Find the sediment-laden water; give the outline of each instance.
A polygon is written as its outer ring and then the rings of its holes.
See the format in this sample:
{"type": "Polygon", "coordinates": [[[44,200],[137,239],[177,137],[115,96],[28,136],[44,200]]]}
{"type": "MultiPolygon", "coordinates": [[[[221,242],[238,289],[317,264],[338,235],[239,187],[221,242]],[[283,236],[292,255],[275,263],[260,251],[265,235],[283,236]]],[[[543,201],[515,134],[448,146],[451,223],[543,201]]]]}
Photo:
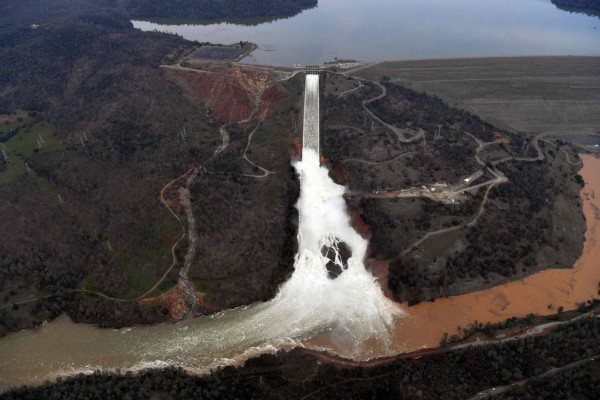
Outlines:
{"type": "MultiPolygon", "coordinates": [[[[575,309],[579,303],[598,297],[598,284],[600,280],[600,253],[598,224],[600,216],[600,159],[590,155],[581,156],[584,164],[581,173],[586,183],[581,192],[587,224],[586,238],[583,254],[572,269],[546,270],[519,281],[472,293],[401,308],[383,295],[380,287],[362,265],[368,242],[352,229],[343,197],[344,187],[337,185],[329,178],[327,170],[319,165],[319,156],[310,137],[315,131],[306,131],[302,161],[295,163],[301,182],[301,195],[297,205],[299,212],[299,250],[295,262],[295,272],[273,300],[177,323],[115,330],[74,323],[64,316],[37,329],[21,331],[0,339],[0,391],[21,384],[38,384],[58,376],[91,371],[100,368],[106,370],[138,370],[143,368],[179,365],[192,372],[203,373],[217,366],[239,363],[260,353],[301,346],[328,349],[332,352],[359,360],[393,355],[426,347],[437,347],[444,332],[455,333],[458,326],[466,326],[474,322],[495,322],[532,313],[545,315],[553,313],[561,306],[566,310],[575,309]],[[325,267],[329,263],[336,264],[339,275],[333,280],[325,267]],[[339,248],[350,248],[351,254],[346,260],[339,248]]],[[[318,75],[308,75],[306,91],[318,91],[318,75]]],[[[305,129],[318,129],[318,122],[305,124],[305,129]]],[[[314,109],[314,102],[308,101],[307,109],[314,109]]]]}
{"type": "Polygon", "coordinates": [[[64,317],[35,330],[18,332],[0,340],[0,390],[18,384],[36,384],[60,375],[92,371],[98,368],[106,370],[131,370],[175,364],[195,372],[205,372],[217,366],[235,363],[262,352],[300,345],[302,340],[325,334],[336,339],[336,343],[347,357],[368,358],[370,346],[366,346],[367,341],[377,343],[378,348],[389,348],[392,342],[392,329],[395,319],[403,314],[399,306],[384,296],[379,285],[363,264],[368,242],[351,227],[343,195],[346,189],[332,181],[326,168],[320,166],[318,150],[319,140],[319,75],[307,75],[304,135],[306,141],[301,160],[294,164],[301,182],[301,192],[297,206],[299,213],[298,253],[295,260],[295,271],[273,300],[179,323],[119,330],[102,330],[90,326],[71,323],[64,317]],[[336,279],[330,279],[326,265],[331,261],[342,271],[336,279]],[[351,251],[351,256],[344,261],[338,249],[341,242],[351,251]],[[323,255],[323,248],[332,250],[333,261],[323,255]]]}

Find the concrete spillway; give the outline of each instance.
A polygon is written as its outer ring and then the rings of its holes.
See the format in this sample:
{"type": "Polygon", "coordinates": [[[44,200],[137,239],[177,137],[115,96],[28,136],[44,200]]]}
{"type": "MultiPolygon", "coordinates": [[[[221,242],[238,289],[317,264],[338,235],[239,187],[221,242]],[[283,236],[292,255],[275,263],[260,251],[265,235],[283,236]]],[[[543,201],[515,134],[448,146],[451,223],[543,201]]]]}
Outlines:
{"type": "Polygon", "coordinates": [[[331,337],[334,343],[319,347],[332,349],[334,344],[337,354],[358,359],[367,359],[375,355],[367,344],[375,341],[387,348],[395,317],[403,313],[396,305],[385,297],[372,274],[365,269],[364,262],[368,242],[352,228],[344,198],[345,188],[332,181],[327,168],[319,166],[319,75],[306,76],[303,160],[294,163],[301,184],[301,193],[297,205],[299,215],[298,250],[294,265],[295,271],[272,300],[178,323],[114,330],[103,330],[86,325],[71,323],[65,318],[50,323],[38,330],[23,331],[0,340],[0,392],[13,385],[40,383],[47,379],[98,369],[109,370],[130,370],[177,365],[193,372],[203,373],[218,366],[237,363],[257,354],[298,346],[315,337],[331,337]],[[335,263],[342,272],[336,279],[329,279],[327,263],[335,263]],[[340,243],[351,250],[350,256],[344,261],[339,251],[340,243]],[[331,260],[322,254],[324,247],[334,252],[336,257],[331,260]]]}
{"type": "Polygon", "coordinates": [[[319,143],[319,74],[307,74],[305,84],[304,112],[303,123],[303,148],[312,150],[318,155],[320,154],[319,143]]]}

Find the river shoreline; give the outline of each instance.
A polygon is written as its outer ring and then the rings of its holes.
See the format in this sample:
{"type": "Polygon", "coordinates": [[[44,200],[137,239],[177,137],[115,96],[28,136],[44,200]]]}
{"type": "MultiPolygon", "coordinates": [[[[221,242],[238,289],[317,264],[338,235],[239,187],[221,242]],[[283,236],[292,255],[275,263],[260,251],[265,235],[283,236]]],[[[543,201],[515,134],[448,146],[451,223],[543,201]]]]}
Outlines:
{"type": "MultiPolygon", "coordinates": [[[[583,162],[581,173],[586,183],[580,192],[586,221],[585,239],[583,252],[572,268],[552,269],[543,270],[527,277],[490,288],[455,296],[437,299],[433,302],[425,302],[412,306],[405,303],[401,305],[407,314],[406,318],[398,318],[392,332],[393,340],[387,349],[378,344],[367,343],[361,355],[363,359],[387,358],[391,352],[397,354],[410,353],[425,349],[434,349],[439,347],[444,336],[461,335],[462,331],[476,324],[499,323],[514,317],[521,318],[531,314],[546,316],[577,309],[579,305],[594,299],[599,299],[600,267],[597,262],[600,258],[600,228],[600,197],[596,197],[595,193],[600,193],[600,158],[593,155],[581,155],[583,162]]],[[[324,336],[308,340],[307,347],[317,350],[331,348],[343,358],[353,358],[347,350],[338,346],[335,340],[324,336]]]]}
{"type": "Polygon", "coordinates": [[[435,327],[436,337],[428,336],[427,347],[439,344],[441,336],[445,332],[449,334],[457,333],[457,326],[465,328],[476,322],[483,323],[497,323],[512,317],[523,317],[529,314],[537,314],[543,316],[556,314],[561,307],[565,311],[574,310],[582,303],[599,298],[598,287],[600,280],[600,270],[598,263],[600,256],[599,238],[600,206],[600,198],[595,197],[595,193],[600,193],[600,159],[592,155],[582,155],[583,165],[581,173],[586,183],[580,192],[586,223],[585,241],[582,254],[571,269],[547,269],[517,281],[507,283],[485,290],[439,300],[432,303],[422,303],[410,308],[409,313],[417,318],[428,321],[428,325],[435,327]]]}
{"type": "MultiPolygon", "coordinates": [[[[259,354],[298,347],[305,347],[310,350],[327,349],[327,359],[339,359],[342,364],[347,362],[342,358],[353,358],[357,365],[369,365],[383,358],[416,357],[440,350],[440,341],[444,334],[455,334],[459,326],[465,328],[474,323],[493,323],[533,313],[541,315],[555,314],[560,306],[565,311],[576,309],[580,303],[599,298],[598,292],[600,248],[597,244],[599,239],[600,199],[594,195],[600,188],[600,158],[584,154],[581,173],[586,183],[581,192],[587,228],[583,254],[572,269],[545,270],[521,280],[480,291],[411,306],[403,305],[406,315],[398,318],[392,332],[392,340],[386,344],[365,342],[357,355],[348,344],[328,334],[299,342],[289,342],[249,348],[240,353],[233,349],[214,349],[215,353],[200,357],[202,334],[196,334],[197,329],[219,331],[229,325],[227,321],[248,307],[242,307],[225,318],[220,315],[189,320],[178,323],[122,329],[100,329],[90,325],[72,323],[67,317],[62,317],[37,329],[17,332],[0,339],[0,390],[24,384],[34,385],[62,376],[99,369],[110,371],[120,368],[124,370],[137,370],[163,366],[167,363],[180,365],[192,373],[203,374],[218,365],[241,365],[246,360],[259,354]],[[157,344],[155,338],[163,338],[157,344]]],[[[249,307],[262,307],[258,304],[249,307]]]]}

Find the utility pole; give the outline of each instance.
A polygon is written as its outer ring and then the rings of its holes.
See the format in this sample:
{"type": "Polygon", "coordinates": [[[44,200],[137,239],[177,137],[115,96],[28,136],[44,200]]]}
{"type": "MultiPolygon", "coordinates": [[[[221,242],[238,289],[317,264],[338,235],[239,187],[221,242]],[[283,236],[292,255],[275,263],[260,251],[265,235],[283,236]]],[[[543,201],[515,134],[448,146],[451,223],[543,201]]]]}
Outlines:
{"type": "Polygon", "coordinates": [[[180,132],[181,137],[183,142],[185,142],[187,138],[187,133],[185,128],[185,124],[180,132]]]}
{"type": "Polygon", "coordinates": [[[61,195],[59,194],[57,194],[57,198],[58,198],[60,204],[63,205],[64,203],[64,201],[61,195]]]}
{"type": "Polygon", "coordinates": [[[9,163],[9,159],[5,151],[4,147],[3,145],[1,149],[0,147],[0,151],[1,151],[4,158],[7,164],[9,163]]]}
{"type": "Polygon", "coordinates": [[[37,142],[38,146],[38,149],[42,149],[45,142],[44,141],[44,140],[40,134],[38,134],[37,142]]]}
{"type": "Polygon", "coordinates": [[[441,139],[441,129],[442,125],[437,125],[438,129],[434,137],[434,141],[435,140],[441,139]]]}

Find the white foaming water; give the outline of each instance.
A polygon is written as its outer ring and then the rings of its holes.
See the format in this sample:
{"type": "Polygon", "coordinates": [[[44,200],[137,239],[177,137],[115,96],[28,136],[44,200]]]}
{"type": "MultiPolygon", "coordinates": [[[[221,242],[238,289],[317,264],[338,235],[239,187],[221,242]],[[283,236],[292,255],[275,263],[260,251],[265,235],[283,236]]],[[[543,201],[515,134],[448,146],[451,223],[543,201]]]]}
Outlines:
{"type": "Polygon", "coordinates": [[[304,143],[302,160],[294,163],[300,179],[301,193],[297,205],[299,214],[298,251],[295,259],[294,272],[289,280],[283,284],[275,298],[268,302],[224,312],[188,330],[178,329],[177,338],[165,346],[165,339],[155,344],[155,351],[146,347],[146,354],[178,355],[184,348],[188,354],[204,348],[205,354],[232,359],[252,348],[257,350],[271,347],[289,347],[290,341],[300,341],[329,331],[351,347],[344,349],[344,356],[357,355],[366,339],[373,338],[386,346],[395,317],[402,314],[400,307],[386,297],[372,274],[365,269],[364,262],[368,242],[353,229],[343,196],[346,189],[332,181],[326,168],[320,166],[318,150],[319,146],[319,75],[307,75],[304,117],[304,143]],[[345,267],[335,245],[343,241],[350,249],[352,254],[347,261],[347,268],[335,279],[329,279],[326,266],[329,261],[321,252],[324,246],[331,248],[336,252],[335,262],[341,269],[345,267]]]}
{"type": "Polygon", "coordinates": [[[55,377],[80,372],[88,373],[95,369],[113,370],[117,369],[137,371],[144,368],[177,365],[196,373],[204,373],[218,366],[236,364],[262,353],[302,346],[306,340],[325,333],[334,339],[337,354],[358,359],[368,359],[370,353],[362,347],[367,339],[374,338],[379,346],[387,347],[395,317],[403,313],[398,305],[385,297],[374,277],[363,266],[368,242],[352,228],[343,195],[345,188],[332,182],[326,168],[320,166],[318,150],[318,75],[308,75],[305,117],[312,120],[304,125],[305,144],[302,161],[293,163],[300,177],[301,193],[297,205],[299,212],[298,252],[296,256],[294,273],[272,300],[178,323],[114,330],[103,330],[83,324],[74,324],[63,318],[45,325],[39,330],[23,331],[0,340],[0,391],[16,384],[36,384],[55,377]],[[321,254],[323,246],[335,251],[335,262],[343,272],[335,279],[329,279],[327,267],[329,259],[321,254]],[[335,245],[343,241],[352,252],[345,266],[335,245]]]}
{"type": "Polygon", "coordinates": [[[354,350],[358,350],[363,342],[370,336],[387,343],[394,318],[403,312],[396,304],[384,296],[380,287],[373,276],[365,268],[364,263],[368,242],[352,228],[344,199],[345,188],[332,181],[326,168],[320,166],[319,145],[319,74],[307,74],[305,88],[302,161],[294,163],[300,178],[301,194],[297,204],[299,215],[298,251],[295,262],[293,275],[283,286],[271,306],[286,309],[289,315],[294,315],[299,327],[325,327],[338,333],[349,333],[354,350]],[[329,259],[321,254],[323,247],[335,250],[334,261],[343,272],[335,279],[329,279],[326,266],[329,259]],[[350,247],[352,255],[347,261],[346,271],[336,245],[342,241],[350,247]]]}
{"type": "Polygon", "coordinates": [[[245,325],[254,340],[264,343],[289,339],[303,339],[322,332],[332,331],[336,334],[348,334],[353,347],[351,354],[355,352],[367,338],[373,338],[386,343],[395,317],[402,313],[400,307],[384,296],[380,287],[373,276],[365,268],[364,263],[368,242],[352,228],[344,199],[345,188],[332,181],[326,168],[320,166],[319,153],[319,75],[309,73],[306,77],[304,109],[303,148],[302,160],[293,164],[300,177],[301,194],[297,204],[299,215],[298,252],[296,256],[293,275],[281,288],[276,297],[269,302],[251,308],[241,321],[235,326],[236,331],[245,325]],[[343,271],[337,279],[329,279],[326,265],[330,260],[320,252],[324,247],[335,249],[335,262],[343,271]],[[336,245],[343,241],[350,249],[352,254],[344,267],[336,245]]]}
{"type": "MultiPolygon", "coordinates": [[[[299,251],[296,257],[294,274],[283,286],[274,302],[293,305],[294,312],[308,311],[310,320],[319,320],[322,325],[332,328],[341,328],[352,336],[354,344],[358,347],[367,337],[374,337],[381,340],[387,340],[394,318],[402,312],[396,304],[384,296],[380,287],[371,273],[365,269],[364,262],[368,242],[352,228],[343,195],[346,188],[334,183],[329,176],[327,169],[319,166],[319,157],[312,149],[303,148],[303,161],[294,164],[300,176],[301,194],[298,204],[299,216],[299,251]],[[326,267],[328,259],[321,254],[322,247],[332,247],[337,242],[344,242],[350,247],[352,254],[347,263],[347,269],[335,279],[329,279],[326,267]]],[[[338,253],[335,262],[343,268],[338,253]]]]}

